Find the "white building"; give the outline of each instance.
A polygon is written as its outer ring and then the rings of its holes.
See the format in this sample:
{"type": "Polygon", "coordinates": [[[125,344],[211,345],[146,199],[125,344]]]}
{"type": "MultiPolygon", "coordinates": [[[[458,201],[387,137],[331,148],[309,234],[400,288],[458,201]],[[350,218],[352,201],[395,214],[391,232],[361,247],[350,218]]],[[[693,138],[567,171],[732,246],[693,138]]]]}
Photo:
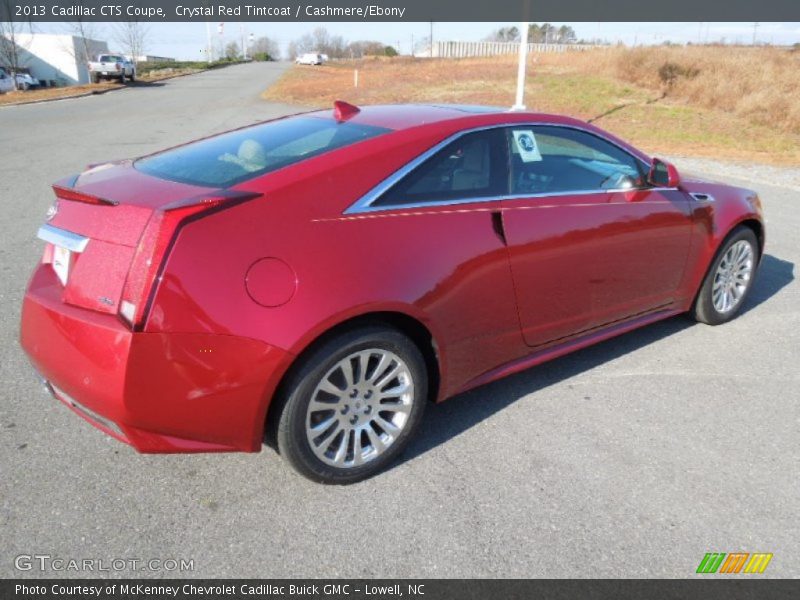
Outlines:
{"type": "Polygon", "coordinates": [[[135,57],[135,61],[129,54],[125,56],[137,63],[144,62],[175,62],[175,58],[159,56],[151,55],[142,55],[135,57]]]}
{"type": "Polygon", "coordinates": [[[85,84],[90,82],[87,59],[94,60],[97,54],[108,52],[108,44],[103,41],[86,39],[67,34],[18,33],[15,37],[19,51],[19,67],[29,69],[32,76],[40,80],[55,81],[57,85],[85,84]]]}

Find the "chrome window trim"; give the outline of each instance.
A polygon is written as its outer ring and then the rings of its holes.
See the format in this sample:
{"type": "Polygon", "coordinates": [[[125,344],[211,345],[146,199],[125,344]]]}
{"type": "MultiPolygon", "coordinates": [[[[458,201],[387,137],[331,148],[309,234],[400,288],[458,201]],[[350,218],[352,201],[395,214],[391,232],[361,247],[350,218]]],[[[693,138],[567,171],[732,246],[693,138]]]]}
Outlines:
{"type": "MultiPolygon", "coordinates": [[[[635,188],[600,190],[581,190],[534,194],[513,194],[486,197],[481,197],[377,206],[371,206],[376,200],[407,175],[446,146],[467,134],[501,128],[509,128],[539,126],[558,127],[569,129],[594,136],[612,145],[649,169],[650,164],[613,141],[602,135],[573,125],[558,124],[543,122],[521,122],[519,123],[508,123],[477,127],[460,131],[444,139],[415,158],[375,186],[345,210],[343,214],[347,215],[410,208],[445,206],[460,204],[531,198],[551,197],[580,194],[610,193],[628,191],[635,188]]],[[[644,188],[653,191],[674,190],[678,188],[644,188]]]]}
{"type": "Polygon", "coordinates": [[[84,251],[89,241],[89,238],[63,229],[58,228],[48,224],[44,224],[39,229],[37,233],[37,237],[42,240],[67,249],[73,252],[80,253],[84,251]]]}

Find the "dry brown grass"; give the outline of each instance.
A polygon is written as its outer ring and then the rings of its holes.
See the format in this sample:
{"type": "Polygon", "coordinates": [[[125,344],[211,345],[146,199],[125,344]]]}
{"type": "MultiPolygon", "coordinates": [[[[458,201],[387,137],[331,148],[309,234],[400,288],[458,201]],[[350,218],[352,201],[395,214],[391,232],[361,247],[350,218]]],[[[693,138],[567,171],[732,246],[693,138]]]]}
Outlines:
{"type": "Polygon", "coordinates": [[[71,86],[67,87],[33,89],[26,91],[13,91],[0,95],[0,105],[6,105],[21,104],[39,101],[62,99],[81,96],[91,93],[103,93],[107,91],[121,87],[119,83],[105,82],[103,83],[71,86]]]}
{"type": "MultiPolygon", "coordinates": [[[[768,48],[658,47],[633,49],[613,48],[583,52],[532,55],[526,84],[526,104],[533,110],[566,114],[591,120],[651,152],[758,161],[775,164],[800,165],[800,53],[768,48]]],[[[360,104],[404,102],[442,102],[511,105],[515,99],[516,57],[506,57],[454,60],[383,58],[331,64],[320,67],[295,67],[265,94],[265,98],[319,107],[328,106],[337,98],[360,104]],[[359,88],[353,88],[353,69],[359,70],[359,88]]]]}
{"type": "Polygon", "coordinates": [[[695,106],[724,111],[786,131],[800,134],[800,52],[776,48],[708,46],[622,48],[613,48],[598,52],[543,55],[541,61],[543,65],[567,68],[572,71],[608,75],[649,90],[658,90],[675,100],[680,100],[695,106]],[[664,76],[670,72],[674,75],[674,80],[664,76]]]}

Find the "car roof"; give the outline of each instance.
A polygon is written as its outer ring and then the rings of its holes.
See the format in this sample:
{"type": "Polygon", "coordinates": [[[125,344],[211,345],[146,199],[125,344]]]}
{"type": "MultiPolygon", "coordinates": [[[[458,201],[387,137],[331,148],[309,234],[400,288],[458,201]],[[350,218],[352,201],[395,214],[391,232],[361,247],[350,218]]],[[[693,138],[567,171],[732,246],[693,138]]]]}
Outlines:
{"type": "MultiPolygon", "coordinates": [[[[430,125],[446,121],[459,119],[484,121],[488,119],[494,123],[512,123],[527,120],[566,124],[577,124],[582,122],[569,117],[528,111],[512,111],[508,108],[484,105],[444,104],[396,104],[392,105],[371,105],[358,107],[359,111],[348,117],[347,121],[359,124],[383,127],[394,130],[401,130],[424,125],[430,125]]],[[[333,110],[321,110],[309,114],[325,118],[335,118],[333,110]]]]}

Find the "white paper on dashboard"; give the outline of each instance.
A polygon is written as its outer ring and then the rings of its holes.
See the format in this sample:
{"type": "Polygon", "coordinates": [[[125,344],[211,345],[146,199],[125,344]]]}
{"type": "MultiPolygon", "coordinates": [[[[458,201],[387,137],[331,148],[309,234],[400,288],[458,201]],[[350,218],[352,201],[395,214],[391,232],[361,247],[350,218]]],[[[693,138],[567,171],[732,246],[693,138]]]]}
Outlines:
{"type": "Polygon", "coordinates": [[[513,133],[516,145],[523,163],[541,161],[542,159],[534,134],[531,130],[514,130],[513,133]]]}

